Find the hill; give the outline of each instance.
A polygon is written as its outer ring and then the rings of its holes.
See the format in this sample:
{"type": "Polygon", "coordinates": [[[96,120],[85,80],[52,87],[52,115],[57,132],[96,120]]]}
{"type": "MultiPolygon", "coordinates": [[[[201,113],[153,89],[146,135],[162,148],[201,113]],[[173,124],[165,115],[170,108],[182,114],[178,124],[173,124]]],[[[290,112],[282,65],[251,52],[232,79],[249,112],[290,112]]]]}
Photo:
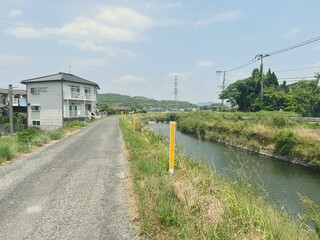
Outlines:
{"type": "Polygon", "coordinates": [[[159,101],[154,99],[150,99],[145,97],[139,96],[132,97],[130,96],[112,93],[104,93],[102,94],[98,94],[98,104],[107,104],[113,107],[115,106],[134,107],[138,109],[149,111],[163,111],[170,110],[168,111],[184,109],[187,110],[194,108],[197,108],[197,106],[189,102],[183,101],[163,100],[159,101]]]}

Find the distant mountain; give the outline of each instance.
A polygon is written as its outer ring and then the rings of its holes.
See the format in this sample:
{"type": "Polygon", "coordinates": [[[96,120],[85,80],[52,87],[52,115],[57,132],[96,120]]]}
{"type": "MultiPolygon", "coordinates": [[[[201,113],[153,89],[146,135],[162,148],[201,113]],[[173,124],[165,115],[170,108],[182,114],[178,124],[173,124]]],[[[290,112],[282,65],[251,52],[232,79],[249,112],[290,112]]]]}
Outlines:
{"type": "Polygon", "coordinates": [[[213,102],[202,102],[200,103],[195,104],[198,106],[207,106],[215,103],[213,102]]]}
{"type": "Polygon", "coordinates": [[[112,93],[104,93],[102,94],[98,94],[98,104],[102,104],[104,103],[110,106],[116,106],[133,107],[144,110],[149,111],[164,111],[168,110],[170,111],[174,110],[187,109],[197,108],[197,106],[189,102],[183,101],[163,100],[159,101],[154,99],[150,99],[145,97],[139,96],[132,97],[130,96],[112,93]]]}

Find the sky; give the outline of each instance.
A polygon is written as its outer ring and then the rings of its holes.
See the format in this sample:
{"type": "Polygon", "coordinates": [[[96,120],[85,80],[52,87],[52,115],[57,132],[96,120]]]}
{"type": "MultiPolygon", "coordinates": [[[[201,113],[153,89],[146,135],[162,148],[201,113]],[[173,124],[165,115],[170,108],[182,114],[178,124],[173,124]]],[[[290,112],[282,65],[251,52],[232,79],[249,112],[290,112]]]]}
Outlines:
{"type": "MultiPolygon", "coordinates": [[[[62,1],[36,0],[0,0],[0,88],[7,88],[10,83],[16,89],[26,89],[20,84],[21,80],[63,72],[70,73],[97,83],[100,87],[99,93],[116,93],[133,96],[142,96],[159,100],[174,100],[174,78],[178,81],[178,100],[195,103],[206,102],[219,102],[219,95],[222,85],[222,75],[216,72],[233,69],[248,63],[259,54],[267,54],[320,36],[320,0],[271,0],[267,1],[249,0],[187,0],[183,1],[107,0],[66,0],[62,1]]],[[[314,77],[315,72],[320,72],[320,40],[310,44],[285,52],[264,58],[264,73],[270,69],[275,72],[281,82],[285,80],[290,83],[302,78],[314,77]]],[[[259,67],[260,60],[243,68],[226,72],[226,86],[238,80],[250,76],[253,69],[259,67]]]]}

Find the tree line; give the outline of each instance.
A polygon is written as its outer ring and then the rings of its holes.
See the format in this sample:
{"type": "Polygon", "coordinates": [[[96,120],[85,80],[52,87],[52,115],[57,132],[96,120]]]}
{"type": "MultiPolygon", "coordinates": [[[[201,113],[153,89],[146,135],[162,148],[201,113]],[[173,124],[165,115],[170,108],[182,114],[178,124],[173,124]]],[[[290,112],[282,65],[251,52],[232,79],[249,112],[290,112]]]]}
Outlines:
{"type": "Polygon", "coordinates": [[[247,112],[254,112],[262,110],[271,111],[277,111],[281,110],[286,111],[292,111],[300,114],[303,116],[309,116],[320,117],[320,85],[319,87],[320,73],[315,73],[315,80],[302,80],[296,83],[288,85],[285,80],[282,84],[279,84],[276,74],[269,69],[267,73],[262,75],[263,81],[263,95],[261,95],[261,74],[259,69],[254,69],[250,77],[236,81],[228,86],[220,95],[220,99],[226,99],[230,103],[232,107],[236,108],[240,111],[247,112]]]}

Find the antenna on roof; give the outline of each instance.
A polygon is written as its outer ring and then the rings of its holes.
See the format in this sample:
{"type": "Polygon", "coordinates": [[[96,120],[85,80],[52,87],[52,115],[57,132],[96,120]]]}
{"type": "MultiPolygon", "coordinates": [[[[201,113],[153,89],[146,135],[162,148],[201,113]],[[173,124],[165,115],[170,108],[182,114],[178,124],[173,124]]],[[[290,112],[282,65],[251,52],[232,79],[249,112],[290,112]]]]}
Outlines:
{"type": "Polygon", "coordinates": [[[68,65],[69,69],[69,74],[71,74],[71,65],[68,65]]]}

